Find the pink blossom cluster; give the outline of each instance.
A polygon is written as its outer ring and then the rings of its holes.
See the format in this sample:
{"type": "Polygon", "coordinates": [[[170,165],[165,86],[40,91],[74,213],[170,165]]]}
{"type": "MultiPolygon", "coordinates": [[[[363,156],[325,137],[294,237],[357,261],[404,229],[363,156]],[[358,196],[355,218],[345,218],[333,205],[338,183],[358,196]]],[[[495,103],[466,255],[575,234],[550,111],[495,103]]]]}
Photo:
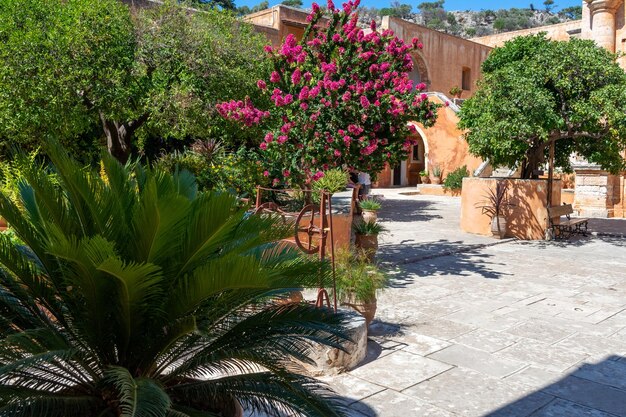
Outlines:
{"type": "Polygon", "coordinates": [[[270,116],[270,112],[260,110],[253,106],[249,99],[237,101],[233,100],[226,102],[216,104],[215,108],[221,116],[227,119],[240,122],[249,127],[260,124],[264,119],[270,116]]]}

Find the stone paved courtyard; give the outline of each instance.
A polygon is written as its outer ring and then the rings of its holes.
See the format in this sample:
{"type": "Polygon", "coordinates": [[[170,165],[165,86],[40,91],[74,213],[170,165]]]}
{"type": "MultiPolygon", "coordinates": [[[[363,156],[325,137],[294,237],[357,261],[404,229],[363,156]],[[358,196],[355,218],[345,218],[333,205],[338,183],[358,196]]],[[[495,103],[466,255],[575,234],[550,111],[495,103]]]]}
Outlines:
{"type": "MultiPolygon", "coordinates": [[[[402,190],[375,190],[386,197],[381,218],[389,231],[380,244],[381,261],[395,266],[390,287],[379,295],[377,320],[371,325],[367,362],[347,374],[324,379],[348,401],[355,417],[410,417],[495,416],[526,417],[597,417],[626,416],[626,238],[604,234],[561,243],[545,242],[498,241],[462,233],[459,228],[460,198],[402,195],[402,190]]],[[[604,220],[594,223],[602,232],[619,233],[626,231],[626,221],[604,220]]]]}

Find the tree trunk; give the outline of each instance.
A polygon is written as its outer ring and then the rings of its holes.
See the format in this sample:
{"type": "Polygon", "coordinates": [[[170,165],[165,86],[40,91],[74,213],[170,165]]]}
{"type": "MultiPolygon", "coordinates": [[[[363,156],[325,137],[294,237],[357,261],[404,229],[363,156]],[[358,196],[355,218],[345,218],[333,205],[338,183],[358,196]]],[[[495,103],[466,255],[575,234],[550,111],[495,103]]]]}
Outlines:
{"type": "Polygon", "coordinates": [[[100,113],[100,117],[107,142],[107,149],[111,155],[124,165],[127,162],[131,154],[131,140],[135,131],[147,120],[149,114],[145,114],[134,120],[129,122],[123,123],[118,122],[107,119],[103,113],[100,113]]]}
{"type": "Polygon", "coordinates": [[[538,170],[540,165],[545,162],[545,149],[546,143],[542,142],[531,146],[526,153],[525,161],[523,161],[521,177],[523,179],[534,179],[538,178],[538,170]]]}

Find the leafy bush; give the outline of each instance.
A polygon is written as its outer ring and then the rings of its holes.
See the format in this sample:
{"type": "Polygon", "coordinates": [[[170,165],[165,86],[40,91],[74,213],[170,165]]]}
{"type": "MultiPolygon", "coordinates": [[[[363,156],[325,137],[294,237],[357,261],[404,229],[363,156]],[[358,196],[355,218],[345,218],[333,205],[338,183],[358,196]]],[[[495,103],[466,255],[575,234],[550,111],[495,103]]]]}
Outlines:
{"type": "Polygon", "coordinates": [[[449,173],[446,177],[443,182],[443,187],[447,189],[454,190],[459,190],[462,188],[462,184],[463,178],[471,176],[466,166],[465,165],[449,173]]]}
{"type": "Polygon", "coordinates": [[[340,168],[335,168],[337,169],[332,169],[325,172],[323,177],[316,181],[312,183],[311,189],[316,190],[324,190],[329,193],[332,194],[345,190],[347,185],[349,181],[349,176],[348,172],[340,168]]]}
{"type": "MultiPolygon", "coordinates": [[[[186,172],[171,175],[159,169],[127,168],[108,157],[103,161],[104,178],[68,159],[63,149],[49,152],[60,178],[59,189],[37,167],[24,171],[23,211],[1,194],[0,211],[26,246],[17,247],[8,236],[0,234],[0,339],[2,397],[0,414],[8,416],[67,417],[160,416],[215,416],[233,407],[233,397],[250,410],[311,416],[338,416],[341,407],[331,392],[314,379],[297,374],[292,359],[306,357],[313,342],[337,347],[345,342],[345,316],[304,304],[278,304],[274,302],[294,287],[317,287],[322,265],[277,242],[293,232],[280,218],[250,215],[238,208],[236,198],[226,193],[198,193],[193,177],[186,172]]],[[[320,277],[328,284],[327,272],[320,277]]]]}
{"type": "Polygon", "coordinates": [[[361,200],[359,203],[360,208],[364,210],[379,211],[382,206],[380,202],[372,198],[366,198],[368,199],[361,200]]]}
{"type": "Polygon", "coordinates": [[[369,302],[376,298],[376,291],[383,288],[387,282],[387,275],[374,264],[370,263],[366,254],[361,251],[353,252],[348,249],[342,249],[337,251],[335,258],[337,299],[341,302],[347,301],[351,299],[358,302],[369,302]]]}
{"type": "Polygon", "coordinates": [[[442,174],[442,170],[440,166],[437,164],[433,164],[432,171],[432,173],[433,177],[438,178],[440,178],[442,174]]]}
{"type": "Polygon", "coordinates": [[[387,230],[383,227],[380,223],[376,222],[367,222],[361,221],[354,224],[353,229],[356,234],[367,235],[377,235],[387,230]]]}

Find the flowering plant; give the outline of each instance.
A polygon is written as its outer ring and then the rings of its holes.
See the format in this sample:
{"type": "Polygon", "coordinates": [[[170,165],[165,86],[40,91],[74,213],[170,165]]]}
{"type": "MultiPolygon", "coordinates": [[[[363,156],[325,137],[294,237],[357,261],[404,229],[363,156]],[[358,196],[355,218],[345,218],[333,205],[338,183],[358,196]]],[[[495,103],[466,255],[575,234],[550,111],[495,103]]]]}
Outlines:
{"type": "Polygon", "coordinates": [[[290,33],[279,48],[265,47],[275,67],[268,80],[259,80],[257,86],[271,97],[272,107],[266,111],[255,109],[249,101],[222,103],[217,109],[224,117],[240,121],[249,126],[260,124],[266,128],[266,134],[259,146],[267,169],[265,173],[276,185],[285,182],[295,185],[306,185],[323,177],[324,172],[335,167],[345,167],[370,173],[374,179],[387,163],[393,166],[406,157],[417,129],[408,121],[420,123],[427,127],[435,123],[437,105],[430,102],[424,92],[426,85],[421,83],[414,86],[408,75],[413,66],[410,50],[423,48],[417,37],[409,45],[395,36],[391,30],[378,31],[373,21],[368,32],[357,26],[357,8],[360,0],[348,1],[340,10],[329,0],[327,10],[331,17],[325,18],[320,7],[313,3],[308,25],[300,42],[290,33]]]}

